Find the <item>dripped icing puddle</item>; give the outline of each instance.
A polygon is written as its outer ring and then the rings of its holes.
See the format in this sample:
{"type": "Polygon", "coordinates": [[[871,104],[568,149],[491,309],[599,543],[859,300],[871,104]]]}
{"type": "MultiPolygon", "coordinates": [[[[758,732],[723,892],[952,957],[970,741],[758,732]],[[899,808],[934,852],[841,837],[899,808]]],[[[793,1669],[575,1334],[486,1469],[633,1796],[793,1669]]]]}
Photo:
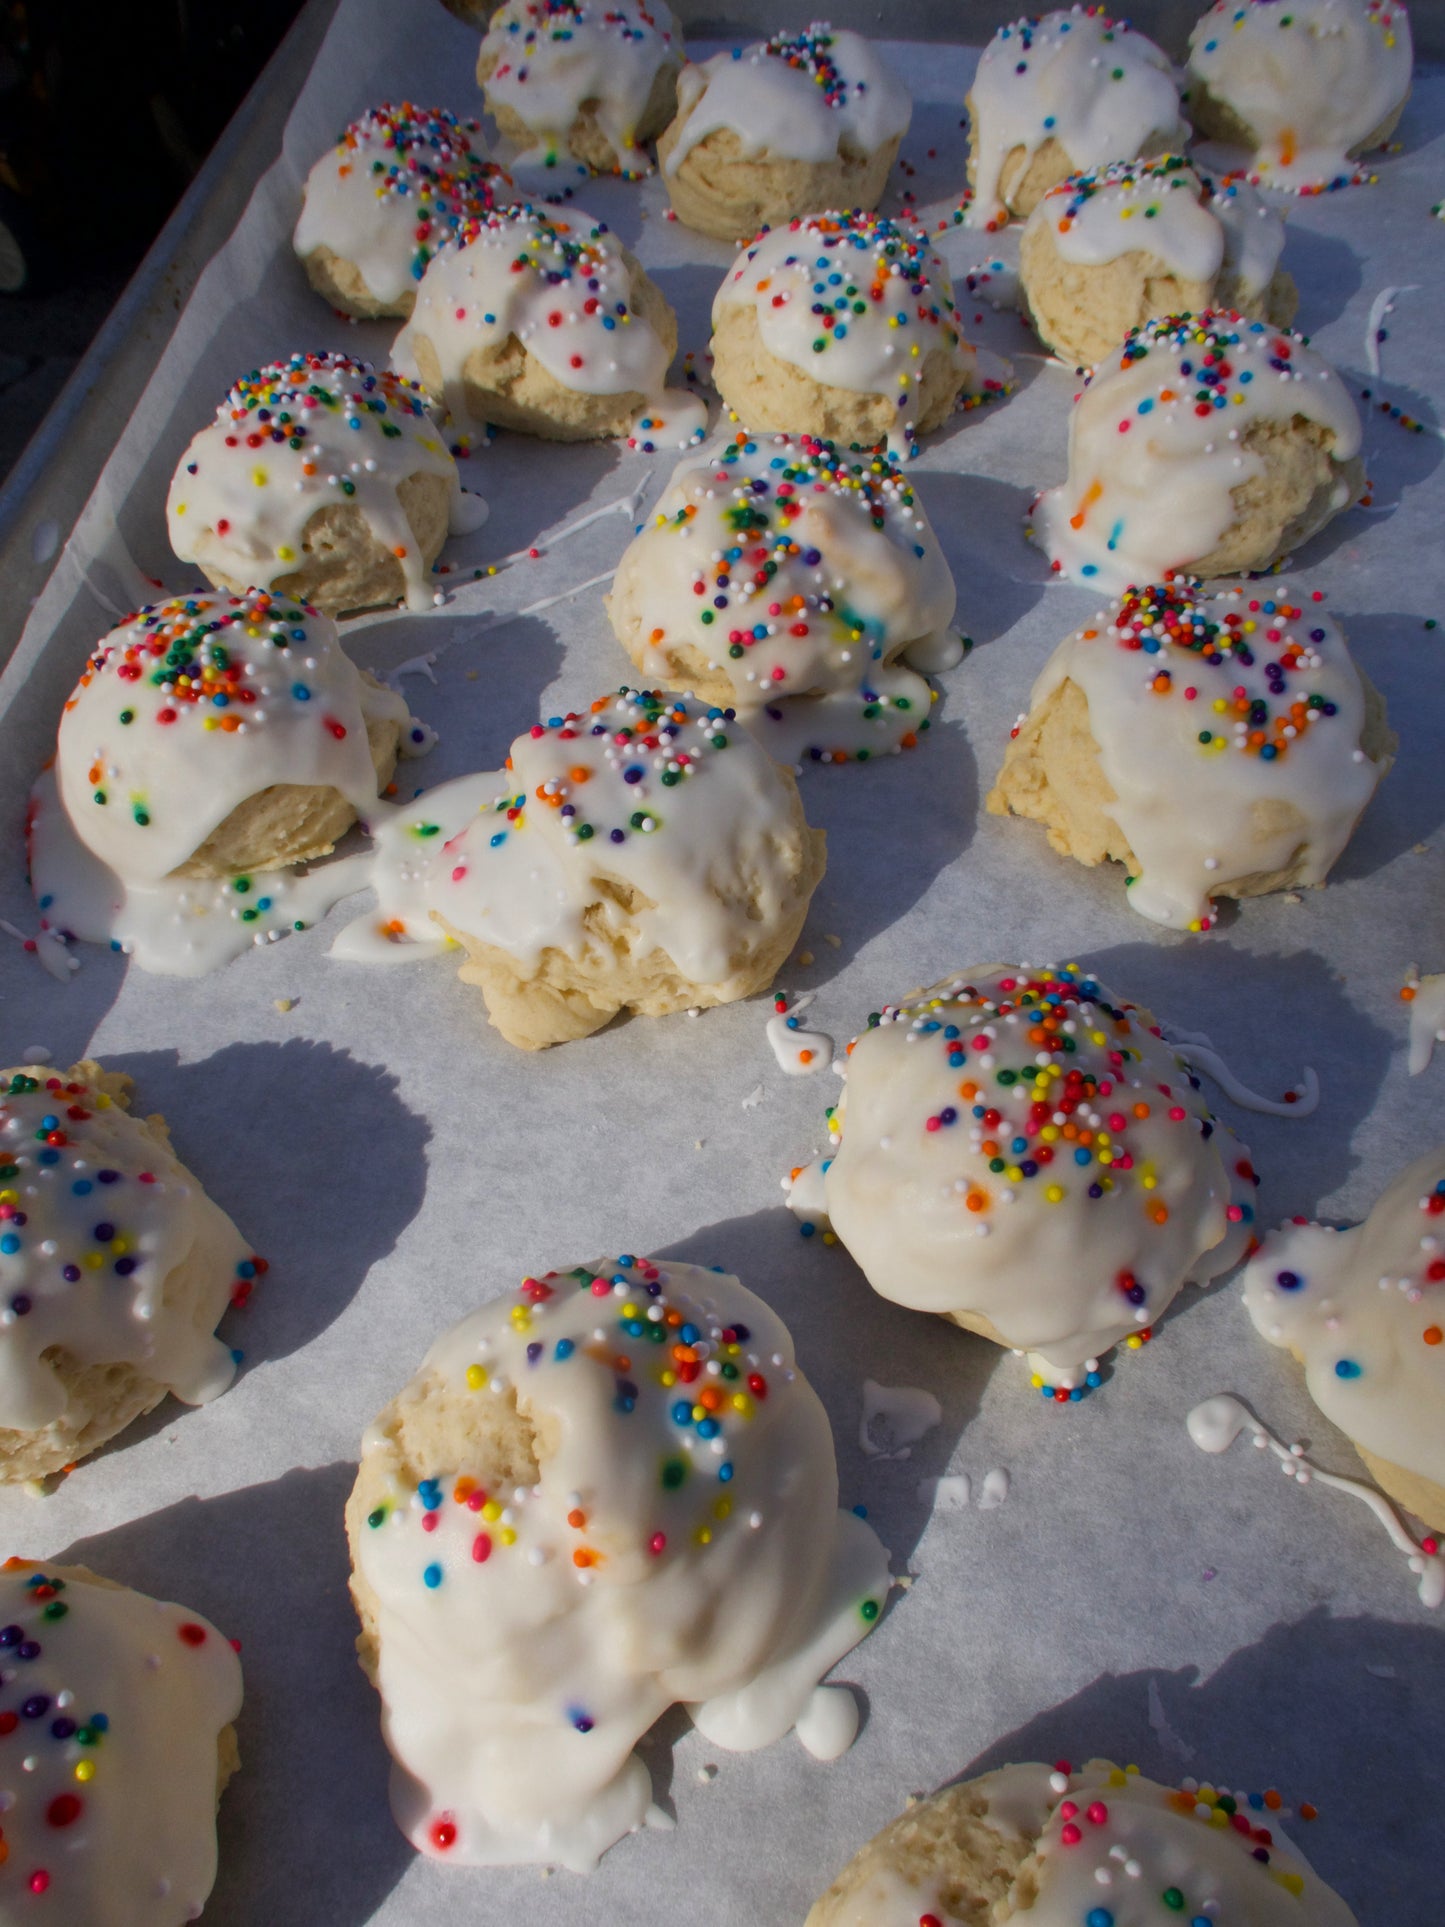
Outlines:
{"type": "Polygon", "coordinates": [[[1408,1004],[1410,1017],[1408,1069],[1411,1076],[1419,1075],[1430,1066],[1436,1044],[1445,1043],[1445,972],[1422,976],[1413,968],[1400,993],[1402,1000],[1408,1004]]]}
{"type": "Polygon", "coordinates": [[[834,1039],[828,1034],[803,1028],[799,1021],[800,1014],[814,1001],[811,993],[798,997],[790,1006],[785,995],[780,993],[774,996],[774,1015],[768,1020],[766,1033],[769,1045],[779,1066],[786,1074],[795,1076],[811,1074],[831,1065],[833,1059],[834,1039]]]}
{"type": "Polygon", "coordinates": [[[1323,1471],[1306,1458],[1302,1447],[1288,1445],[1276,1437],[1234,1395],[1220,1394],[1206,1400],[1189,1411],[1186,1422],[1190,1437],[1200,1449],[1214,1455],[1225,1453],[1242,1433],[1249,1433],[1257,1449],[1273,1452],[1286,1474],[1300,1486],[1316,1483],[1347,1493],[1367,1506],[1383,1526],[1392,1543],[1405,1557],[1409,1570],[1417,1579],[1421,1602],[1433,1610],[1445,1602],[1445,1559],[1436,1549],[1434,1538],[1418,1543],[1404,1526],[1395,1508],[1381,1495],[1360,1481],[1323,1471]]]}
{"type": "Polygon", "coordinates": [[[864,1381],[859,1443],[865,1455],[872,1459],[903,1460],[911,1455],[912,1447],[942,1421],[942,1406],[934,1395],[921,1388],[884,1386],[869,1378],[864,1381]]]}

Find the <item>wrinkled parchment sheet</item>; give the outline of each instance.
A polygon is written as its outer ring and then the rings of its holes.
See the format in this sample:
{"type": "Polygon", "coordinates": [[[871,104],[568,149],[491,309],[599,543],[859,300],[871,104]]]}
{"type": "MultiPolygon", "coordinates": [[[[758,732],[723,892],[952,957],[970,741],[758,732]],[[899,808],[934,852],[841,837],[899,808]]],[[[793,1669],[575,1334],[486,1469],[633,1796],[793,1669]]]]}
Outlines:
{"type": "MultiPolygon", "coordinates": [[[[1008,1759],[1112,1754],[1162,1778],[1185,1773],[1319,1807],[1295,1834],[1369,1927],[1427,1927],[1440,1906],[1434,1768],[1445,1674],[1440,1627],[1366,1508],[1320,1487],[1301,1489],[1246,1443],[1207,1459],[1185,1434],[1189,1406],[1227,1389],[1332,1471],[1360,1472],[1352,1447],[1310,1408],[1295,1364],[1254,1337],[1234,1280],[1180,1297],[1152,1346],[1115,1360],[1101,1393],[1061,1411],[1031,1392],[1022,1363],[977,1338],[878,1300],[842,1252],[802,1240],[782,1204],[781,1175],[819,1145],[833,1077],[785,1078],[764,1043],[769,1002],[629,1024],[533,1058],[510,1051],[444,961],[371,971],[327,958],[345,906],[325,925],[195,982],[147,977],[94,948],[66,986],[0,934],[0,1063],[42,1044],[62,1066],[88,1050],[136,1077],[140,1107],[165,1112],[182,1153],[272,1265],[263,1290],[222,1329],[247,1355],[235,1389],[201,1411],[167,1404],[46,1499],[0,1493],[3,1550],[70,1558],[208,1613],[244,1647],[243,1769],[221,1806],[222,1871],[205,1919],[222,1927],[451,1922],[799,1923],[813,1895],[910,1793],[1008,1759]],[[843,1504],[866,1506],[905,1582],[872,1637],[838,1669],[865,1701],[862,1734],[841,1763],[818,1765],[791,1738],[756,1756],[722,1755],[675,1714],[644,1742],[658,1800],[678,1825],[621,1842],[594,1876],[450,1870],[417,1858],[390,1821],[374,1696],[354,1664],[341,1513],[363,1424],[410,1374],[435,1332],[525,1273],[625,1249],[722,1264],[780,1307],[835,1423],[843,1504]],[[861,1451],[864,1378],[936,1393],[944,1419],[900,1460],[861,1451]],[[976,1503],[992,1469],[1009,1474],[1002,1505],[976,1503]]],[[[1050,649],[1098,600],[1056,583],[1020,531],[1031,493],[1062,478],[1071,374],[1044,362],[1006,301],[1018,240],[953,229],[941,240],[972,332],[1015,363],[1017,393],[931,437],[914,471],[955,573],[972,656],[945,676],[933,727],[916,752],[869,767],[805,772],[805,804],[829,834],[830,864],[785,987],[818,993],[808,1021],[845,1041],[881,1002],[969,962],[1081,959],[1114,989],[1211,1038],[1247,1082],[1277,1097],[1312,1064],[1324,1095],[1309,1119],[1227,1115],[1256,1152],[1266,1224],[1296,1212],[1352,1219],[1440,1130],[1443,1065],[1408,1080],[1399,989],[1410,963],[1445,968],[1441,836],[1445,616],[1439,318],[1445,295],[1445,78],[1422,74],[1376,186],[1286,205],[1302,326],[1348,377],[1425,426],[1415,434],[1370,406],[1366,448],[1374,496],[1308,545],[1290,582],[1323,589],[1400,730],[1400,759],[1326,890],[1247,903],[1202,940],[1164,934],[1128,911],[1118,869],[1087,871],[1050,853],[1038,828],[980,814],[1012,723],[1050,649]],[[1385,288],[1401,292],[1370,374],[1366,321],[1385,288]],[[975,295],[963,272],[1004,263],[975,295]]],[[[168,554],[162,505],[172,465],[237,373],[302,347],[386,357],[390,328],[340,322],[308,288],[287,244],[305,171],[347,120],[386,96],[475,111],[475,37],[430,0],[344,0],[273,166],[195,292],[0,685],[0,917],[33,930],[20,843],[24,798],[86,650],[121,610],[193,580],[168,554]]],[[[352,653],[382,673],[434,652],[434,675],[402,679],[415,710],[442,733],[417,782],[498,764],[517,731],[632,674],[604,619],[600,587],[672,461],[502,437],[465,466],[492,520],[448,548],[445,606],[348,623],[352,653]],[[631,501],[563,541],[555,533],[591,510],[631,501]],[[471,572],[533,545],[542,552],[477,581],[471,572]]],[[[634,246],[680,314],[682,348],[705,351],[710,300],[731,253],[666,221],[657,180],[590,186],[578,200],[634,246]]],[[[900,45],[891,50],[918,103],[896,182],[941,215],[964,182],[962,111],[974,50],[900,45]]]]}

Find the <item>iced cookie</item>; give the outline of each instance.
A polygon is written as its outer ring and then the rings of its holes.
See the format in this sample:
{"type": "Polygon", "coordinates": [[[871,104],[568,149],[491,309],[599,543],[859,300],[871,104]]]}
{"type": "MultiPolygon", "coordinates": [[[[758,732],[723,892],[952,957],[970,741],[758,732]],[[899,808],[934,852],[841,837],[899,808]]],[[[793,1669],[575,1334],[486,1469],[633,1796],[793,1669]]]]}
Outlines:
{"type": "Polygon", "coordinates": [[[1191,1780],[1173,1790],[1097,1758],[1076,1771],[1066,1763],[1009,1766],[948,1787],[904,1812],[860,1851],[811,1910],[806,1927],[978,1927],[989,1921],[1027,1917],[1031,1927],[1137,1927],[1176,1919],[1190,1927],[1357,1927],[1352,1912],[1284,1839],[1264,1794],[1229,1794],[1191,1780]]]}
{"type": "Polygon", "coordinates": [[[682,1263],[623,1256],[533,1278],[474,1313],[435,1343],[417,1375],[368,1429],[347,1513],[361,1662],[382,1696],[384,1735],[393,1755],[392,1807],[402,1831],[424,1853],[460,1865],[548,1861],[582,1871],[650,1814],[650,1776],[633,1748],[668,1706],[681,1702],[715,1746],[752,1751],[797,1728],[802,1743],[823,1759],[844,1752],[859,1724],[852,1694],[817,1682],[875,1623],[888,1588],[887,1557],[870,1528],[839,1508],[833,1442],[823,1407],[794,1363],[792,1339],[779,1317],[732,1276],[682,1263]]]}
{"type": "Polygon", "coordinates": [[[1262,1336],[1290,1350],[1304,1366],[1309,1393],[1323,1414],[1351,1438],[1374,1479],[1388,1493],[1437,1531],[1445,1531],[1445,1193],[1445,1150],[1435,1149],[1412,1164],[1384,1191],[1363,1224],[1343,1230],[1295,1219],[1270,1233],[1244,1274],[1245,1307],[1262,1336]]]}
{"type": "Polygon", "coordinates": [[[1218,308],[1285,328],[1294,318],[1298,293],[1291,276],[1278,265],[1285,239],[1283,222],[1249,186],[1238,182],[1223,184],[1176,154],[1151,161],[1122,161],[1060,183],[1041,199],[1025,226],[1020,248],[1020,282],[1026,314],[1045,345],[1071,367],[1091,368],[1116,349],[1131,330],[1165,316],[1218,308]]]}
{"type": "Polygon", "coordinates": [[[1130,591],[1061,643],[1033,687],[1028,714],[1016,726],[987,808],[1043,822],[1053,848],[1090,866],[1109,859],[1124,864],[1131,908],[1173,928],[1208,929],[1215,900],[1322,883],[1392,761],[1396,740],[1388,727],[1383,700],[1352,659],[1339,627],[1317,607],[1231,590],[1211,598],[1180,584],[1130,591]]]}
{"type": "Polygon", "coordinates": [[[659,504],[652,524],[625,549],[606,605],[617,636],[642,674],[717,704],[729,705],[779,760],[858,761],[911,744],[928,720],[932,691],[903,658],[931,670],[957,660],[963,646],[950,629],[955,601],[953,581],[921,502],[897,464],[882,455],[850,460],[832,445],[806,437],[750,436],[740,429],[732,439],[683,460],[659,504]]]}
{"type": "Polygon", "coordinates": [[[1221,0],[1198,21],[1191,36],[1185,107],[1203,136],[1254,150],[1251,178],[1270,187],[1312,193],[1358,179],[1354,158],[1384,143],[1394,130],[1411,89],[1412,39],[1408,13],[1397,0],[1221,0]]]}
{"type": "MultiPolygon", "coordinates": [[[[279,870],[326,854],[359,816],[373,815],[400,753],[416,753],[420,731],[400,697],[357,670],[340,646],[332,620],[285,597],[255,591],[239,597],[200,592],[139,611],[98,643],[62,716],[55,759],[32,793],[28,830],[33,888],[50,929],[134,950],[145,968],[189,974],[223,960],[218,952],[268,932],[267,915],[290,896],[279,870]]],[[[292,908],[281,927],[313,914],[292,908]]]]}
{"type": "Polygon", "coordinates": [[[729,711],[686,697],[624,689],[578,714],[554,717],[514,741],[506,770],[442,784],[380,830],[377,886],[381,930],[440,948],[448,938],[468,953],[459,975],[481,989],[493,1025],[514,1045],[530,1050],[592,1034],[624,1009],[655,1016],[735,1001],[768,987],[797,938],[825,862],[825,835],[808,827],[792,772],[777,765],[729,711]]]}
{"type": "Polygon", "coordinates": [[[983,51],[966,104],[970,122],[969,177],[974,197],[966,218],[971,226],[993,228],[1029,215],[1045,192],[1068,176],[1118,160],[1180,150],[1188,134],[1180,116],[1177,84],[1168,57],[1152,41],[1097,8],[1076,7],[1003,26],[983,51]]]}
{"type": "Polygon", "coordinates": [[[70,1927],[179,1927],[200,1917],[217,1870],[216,1810],[223,1790],[240,1763],[234,1727],[242,1702],[241,1670],[235,1649],[209,1622],[184,1608],[127,1589],[84,1568],[10,1558],[0,1570],[0,1643],[6,1655],[0,1692],[0,1731],[9,1736],[0,1773],[4,1852],[0,1854],[0,1917],[7,1922],[45,1918],[70,1927]]]}
{"type": "Polygon", "coordinates": [[[889,1006],[849,1048],[845,1092],[830,1117],[831,1148],[820,1160],[793,1173],[789,1204],[805,1223],[829,1225],[882,1297],[942,1316],[1029,1356],[1036,1386],[1046,1399],[1077,1399],[1098,1382],[1098,1357],[1124,1339],[1137,1346],[1186,1281],[1204,1283],[1238,1262],[1252,1233],[1254,1174],[1246,1152],[1203,1103],[1194,1078],[1147,1010],[1118,1001],[1080,968],[984,965],[889,1006]]]}
{"type": "Polygon", "coordinates": [[[696,231],[734,242],[818,209],[875,209],[911,118],[911,96],[864,37],[817,22],[799,33],[785,33],[684,68],[678,82],[678,114],[657,145],[664,181],[677,217],[696,231]]]}
{"type": "Polygon", "coordinates": [[[675,111],[677,74],[684,58],[681,30],[664,0],[508,0],[493,13],[478,56],[477,80],[503,136],[518,146],[517,167],[562,170],[570,157],[573,172],[618,173],[632,179],[650,170],[645,144],[663,131],[675,111]]]}
{"type": "Polygon", "coordinates": [[[0,1071],[0,1477],[13,1483],[50,1476],[94,1451],[171,1394],[191,1405],[205,1402],[227,1389],[235,1372],[235,1356],[213,1333],[228,1305],[247,1296],[264,1265],[173,1152],[163,1118],[130,1116],[131,1080],[85,1059],[65,1073],[36,1068],[0,1071]]]}
{"type": "Polygon", "coordinates": [[[410,315],[418,282],[438,246],[468,220],[486,216],[498,201],[513,200],[509,176],[485,157],[479,124],[439,109],[383,104],[349,125],[336,144],[311,168],[292,244],[313,286],[337,309],[358,319],[410,315]]]}
{"type": "Polygon", "coordinates": [[[976,391],[976,355],[963,337],[947,270],[921,230],[881,215],[860,212],[820,214],[761,234],[743,248],[719,290],[713,306],[713,379],[727,406],[752,430],[813,435],[842,444],[871,448],[886,442],[895,453],[913,453],[917,437],[943,424],[964,392],[976,391]]]}
{"type": "Polygon", "coordinates": [[[214,585],[241,594],[254,587],[291,595],[332,615],[404,601],[413,609],[431,608],[435,599],[428,575],[448,533],[475,528],[485,517],[485,503],[462,491],[456,466],[416,384],[338,353],[298,354],[240,378],[219,408],[214,422],[194,436],[173,475],[166,507],[171,548],[182,561],[196,564],[214,585]]]}
{"type": "Polygon", "coordinates": [[[431,264],[423,278],[413,316],[393,345],[393,363],[444,402],[454,423],[489,423],[554,440],[575,441],[625,434],[638,414],[663,399],[667,369],[677,343],[676,319],[664,296],[609,228],[573,206],[562,212],[517,206],[467,224],[431,264]]]}
{"type": "Polygon", "coordinates": [[[1356,405],[1335,370],[1300,338],[1259,321],[1209,311],[1159,319],[1135,330],[1092,374],[1070,413],[1067,481],[1035,500],[1031,529],[1057,573],[1115,596],[1132,586],[1163,582],[1176,572],[1203,578],[1265,570],[1356,500],[1362,490],[1361,425],[1356,405]]]}

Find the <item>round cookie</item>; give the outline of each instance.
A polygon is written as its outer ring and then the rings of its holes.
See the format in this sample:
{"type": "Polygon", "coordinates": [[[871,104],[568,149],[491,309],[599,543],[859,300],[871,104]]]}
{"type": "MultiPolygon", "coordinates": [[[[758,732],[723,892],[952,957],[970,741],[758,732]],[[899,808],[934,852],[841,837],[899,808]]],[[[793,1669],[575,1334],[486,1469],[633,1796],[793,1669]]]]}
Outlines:
{"type": "Polygon", "coordinates": [[[0,1691],[0,1719],[11,1738],[0,1779],[5,1854],[0,1855],[0,1913],[7,1921],[45,1917],[70,1927],[179,1927],[198,1918],[214,1883],[217,1865],[216,1811],[222,1791],[240,1763],[233,1722],[241,1710],[242,1680],[236,1650],[209,1622],[186,1609],[130,1590],[84,1568],[9,1558],[0,1571],[0,1607],[7,1661],[0,1691]]]}
{"type": "Polygon", "coordinates": [[[1357,499],[1363,487],[1360,420],[1354,401],[1331,365],[1296,335],[1226,313],[1163,317],[1135,330],[1091,375],[1070,416],[1068,479],[1035,500],[1030,527],[1058,574],[1113,595],[1181,573],[1205,578],[1267,569],[1357,499]]]}
{"type": "MultiPolygon", "coordinates": [[[[468,953],[459,975],[481,989],[492,1023],[510,1043],[530,1050],[592,1034],[624,1009],[652,1016],[736,1001],[768,987],[798,936],[825,863],[825,835],[808,827],[792,772],[777,765],[728,711],[688,698],[625,688],[579,714],[552,717],[515,741],[505,770],[440,785],[380,829],[375,930],[443,947],[443,935],[468,953]]],[[[376,954],[359,940],[342,954],[376,954]]]]}
{"type": "Polygon", "coordinates": [[[1145,1921],[1177,1919],[1194,1927],[1217,1921],[1250,1927],[1357,1927],[1355,1916],[1280,1834],[1276,1814],[1263,1812],[1264,1795],[1232,1795],[1192,1780],[1173,1790],[1100,1758],[1076,1770],[1066,1762],[1008,1766],[950,1786],[911,1807],[864,1846],[810,1911],[806,1927],[971,1927],[1017,1917],[1036,1927],[1141,1927],[1145,1921]]]}
{"type": "Polygon", "coordinates": [[[650,171],[645,145],[664,130],[676,109],[676,79],[684,57],[681,29],[664,0],[508,0],[493,13],[478,56],[477,79],[502,135],[520,148],[515,167],[556,170],[568,155],[579,172],[618,173],[631,180],[650,171]]]}
{"type": "Polygon", "coordinates": [[[1239,182],[1222,183],[1175,154],[1150,161],[1121,161],[1050,188],[1027,221],[1020,246],[1020,283],[1023,309],[1045,346],[1071,367],[1092,368],[1114,350],[1131,330],[1159,317],[1219,308],[1284,328],[1293,320],[1299,295],[1291,276],[1278,265],[1285,239],[1283,222],[1249,186],[1239,182]]]}
{"type": "Polygon", "coordinates": [[[624,1256],[527,1279],[437,1340],[416,1376],[369,1427],[347,1513],[361,1662],[382,1698],[384,1736],[393,1754],[392,1809],[405,1835],[427,1855],[462,1866],[540,1861],[584,1870],[649,1813],[651,1781],[633,1746],[671,1704],[681,1702],[714,1745],[751,1751],[797,1728],[804,1745],[824,1759],[845,1751],[859,1723],[852,1694],[817,1682],[875,1623],[888,1587],[887,1557],[870,1528],[839,1508],[833,1442],[823,1407],[794,1362],[792,1336],[774,1312],[730,1275],[677,1262],[624,1256]]]}
{"type": "Polygon", "coordinates": [[[819,22],[794,35],[782,31],[770,39],[684,67],[678,82],[678,114],[657,145],[659,161],[674,212],[687,227],[732,243],[817,209],[875,209],[911,118],[911,97],[866,39],[819,22]]]}
{"type": "Polygon", "coordinates": [[[1317,1407],[1354,1442],[1372,1476],[1383,1489],[1437,1532],[1445,1529],[1445,1155],[1439,1147],[1415,1161],[1383,1192],[1363,1224],[1342,1230],[1296,1218],[1269,1234],[1243,1275],[1245,1306],[1262,1337],[1291,1351],[1304,1367],[1308,1390],[1317,1407]]]}
{"type": "Polygon", "coordinates": [[[317,161],[308,175],[292,243],[313,287],[341,312],[358,318],[407,317],[413,309],[417,284],[438,246],[468,220],[490,213],[498,195],[512,200],[510,176],[484,156],[479,125],[443,110],[385,103],[349,125],[333,148],[317,161]]]}
{"type": "Polygon", "coordinates": [[[171,1394],[191,1405],[205,1402],[227,1389],[235,1372],[235,1356],[213,1333],[228,1305],[249,1295],[253,1278],[266,1268],[173,1152],[163,1118],[129,1116],[132,1081],[85,1059],[64,1073],[35,1068],[0,1071],[0,1478],[10,1483],[47,1478],[93,1452],[171,1394]]]}
{"type": "Polygon", "coordinates": [[[1180,150],[1186,138],[1173,70],[1166,54],[1150,40],[1096,8],[1076,7],[1003,26],[983,51],[966,104],[970,125],[969,178],[974,196],[965,218],[970,226],[996,228],[1031,214],[1042,195],[1069,175],[1099,167],[1111,161],[1180,150]]]}
{"type": "Polygon", "coordinates": [[[730,705],[777,760],[861,761],[911,744],[928,721],[932,691],[902,659],[915,651],[925,669],[956,660],[962,646],[948,630],[956,607],[953,580],[920,500],[896,463],[881,455],[851,462],[830,444],[805,437],[751,436],[740,430],[731,440],[684,459],[659,502],[653,521],[624,551],[606,601],[614,631],[640,672],[665,687],[686,688],[710,703],[730,705]]]}
{"type": "Polygon", "coordinates": [[[1059,645],[1031,691],[1029,712],[1015,728],[987,809],[1041,821],[1055,850],[1090,866],[1109,859],[1125,865],[1129,906],[1155,922],[1196,931],[1211,927],[1215,897],[1243,897],[1323,882],[1394,757],[1383,700],[1351,658],[1341,631],[1317,606],[1306,609],[1280,592],[1262,600],[1236,588],[1212,597],[1178,584],[1129,591],[1059,645]]]}
{"type": "Polygon", "coordinates": [[[1353,159],[1388,140],[1410,93],[1413,51],[1409,16],[1399,0],[1249,0],[1217,0],[1191,31],[1185,105],[1201,135],[1253,150],[1251,179],[1270,187],[1312,193],[1360,179],[1353,159]]]}
{"type": "Polygon", "coordinates": [[[713,380],[725,403],[751,430],[812,435],[844,445],[872,448],[884,443],[896,455],[916,453],[916,438],[944,423],[962,393],[976,392],[976,356],[964,338],[947,270],[921,230],[884,216],[861,212],[820,214],[759,235],[742,250],[719,290],[713,305],[713,380]]]}
{"type": "Polygon", "coordinates": [[[625,434],[640,411],[662,398],[669,363],[677,347],[676,318],[660,291],[609,228],[573,206],[562,212],[518,205],[466,225],[432,263],[423,278],[413,316],[393,345],[393,364],[444,402],[454,423],[489,423],[554,440],[573,441],[625,434]]]}
{"type": "Polygon", "coordinates": [[[845,1090],[830,1118],[830,1152],[793,1174],[789,1205],[806,1222],[829,1225],[881,1297],[934,1313],[1028,1355],[1035,1387],[1049,1400],[1079,1399],[1098,1382],[1098,1357],[1123,1339],[1137,1347],[1186,1281],[1204,1283],[1237,1263],[1251,1234],[1255,1177],[1248,1157],[1227,1127],[1211,1116],[1194,1079],[1147,1010],[1116,1000],[1080,968],[988,965],[953,976],[884,1010],[849,1047],[845,1090]]]}
{"type": "Polygon", "coordinates": [[[55,769],[61,801],[80,841],[121,879],[150,883],[172,876],[213,877],[275,869],[325,855],[390,780],[410,718],[401,697],[355,669],[330,619],[286,597],[254,590],[245,596],[199,593],[142,609],[100,640],[66,706],[58,734],[55,769]]]}
{"type": "Polygon", "coordinates": [[[404,601],[415,610],[434,606],[429,572],[448,534],[478,527],[487,512],[481,498],[463,493],[455,465],[416,385],[339,353],[300,354],[252,372],[235,383],[212,423],[193,437],[172,478],[166,510],[171,547],[180,560],[197,565],[214,585],[240,593],[269,588],[335,615],[404,601]]]}

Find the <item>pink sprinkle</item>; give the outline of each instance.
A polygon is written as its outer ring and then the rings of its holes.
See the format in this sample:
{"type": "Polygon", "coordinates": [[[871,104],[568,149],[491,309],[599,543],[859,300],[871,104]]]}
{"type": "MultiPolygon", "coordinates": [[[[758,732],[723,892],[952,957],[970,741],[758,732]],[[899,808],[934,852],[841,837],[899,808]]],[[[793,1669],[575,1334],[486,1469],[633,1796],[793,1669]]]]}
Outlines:
{"type": "Polygon", "coordinates": [[[1080,1828],[1074,1822],[1069,1822],[1061,1829],[1061,1841],[1066,1846],[1071,1846],[1079,1843],[1082,1837],[1080,1828]]]}
{"type": "Polygon", "coordinates": [[[472,1545],[471,1554],[473,1561],[477,1563],[485,1563],[490,1556],[493,1542],[487,1533],[481,1532],[475,1538],[472,1545]]]}

